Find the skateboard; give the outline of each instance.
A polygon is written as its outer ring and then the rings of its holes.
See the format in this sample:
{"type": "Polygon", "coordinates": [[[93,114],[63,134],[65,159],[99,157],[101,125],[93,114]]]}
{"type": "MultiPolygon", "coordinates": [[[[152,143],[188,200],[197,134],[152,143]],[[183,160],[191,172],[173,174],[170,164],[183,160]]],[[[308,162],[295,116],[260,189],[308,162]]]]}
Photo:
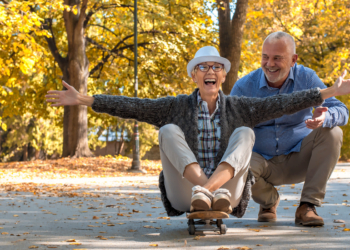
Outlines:
{"type": "Polygon", "coordinates": [[[220,211],[199,211],[197,212],[187,213],[186,216],[188,219],[188,230],[190,235],[194,235],[196,231],[219,231],[221,235],[222,234],[226,234],[227,230],[227,228],[225,224],[224,225],[222,219],[229,218],[229,216],[227,213],[220,211]],[[194,225],[204,225],[201,227],[197,227],[194,225]],[[199,221],[195,221],[196,218],[199,221]]]}

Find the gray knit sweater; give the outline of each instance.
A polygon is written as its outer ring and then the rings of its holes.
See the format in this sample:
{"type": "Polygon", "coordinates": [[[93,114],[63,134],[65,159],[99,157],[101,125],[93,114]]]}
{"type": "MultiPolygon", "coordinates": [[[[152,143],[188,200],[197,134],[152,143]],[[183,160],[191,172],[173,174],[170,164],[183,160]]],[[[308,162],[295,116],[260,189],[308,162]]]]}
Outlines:
{"type": "MultiPolygon", "coordinates": [[[[156,99],[143,99],[120,96],[96,95],[92,105],[92,109],[97,112],[101,112],[127,119],[133,119],[151,124],[160,128],[167,124],[174,124],[180,127],[184,133],[186,141],[194,154],[198,158],[198,115],[197,96],[198,88],[190,95],[179,95],[176,97],[167,97],[156,99]]],[[[265,98],[254,98],[231,96],[225,96],[222,91],[219,91],[220,99],[220,114],[221,133],[220,148],[215,159],[215,167],[219,163],[227,147],[230,136],[236,128],[243,126],[252,128],[256,125],[262,122],[280,117],[285,114],[291,114],[309,107],[321,105],[323,102],[319,89],[318,88],[287,94],[277,95],[265,98]]],[[[249,173],[244,191],[240,203],[234,210],[232,214],[241,218],[244,214],[251,195],[250,188],[254,183],[254,179],[251,173],[249,173]]],[[[173,208],[166,196],[163,174],[161,172],[160,177],[160,187],[162,199],[166,210],[169,216],[180,215],[184,211],[178,211],[173,208]]]]}

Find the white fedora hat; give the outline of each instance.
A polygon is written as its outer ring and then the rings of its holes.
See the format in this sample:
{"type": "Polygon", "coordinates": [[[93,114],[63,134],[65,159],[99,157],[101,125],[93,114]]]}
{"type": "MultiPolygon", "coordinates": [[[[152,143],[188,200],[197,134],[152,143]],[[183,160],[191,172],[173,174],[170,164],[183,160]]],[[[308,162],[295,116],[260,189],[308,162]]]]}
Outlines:
{"type": "Polygon", "coordinates": [[[187,68],[188,75],[191,77],[191,72],[194,68],[197,65],[204,62],[215,62],[223,64],[226,71],[227,72],[229,72],[231,65],[230,61],[224,57],[220,57],[220,55],[216,48],[212,46],[207,46],[200,48],[196,53],[194,59],[193,59],[188,63],[187,68]]]}

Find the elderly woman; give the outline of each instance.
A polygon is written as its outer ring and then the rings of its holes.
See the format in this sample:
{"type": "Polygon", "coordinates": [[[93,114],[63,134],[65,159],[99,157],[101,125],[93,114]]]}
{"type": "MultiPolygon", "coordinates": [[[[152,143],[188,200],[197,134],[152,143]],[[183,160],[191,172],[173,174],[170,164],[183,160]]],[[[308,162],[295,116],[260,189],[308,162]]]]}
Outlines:
{"type": "Polygon", "coordinates": [[[47,97],[49,102],[53,102],[52,106],[73,105],[82,105],[91,106],[94,111],[106,113],[123,118],[134,119],[154,125],[160,128],[159,135],[159,143],[163,170],[160,176],[160,187],[162,195],[162,200],[169,216],[178,215],[186,211],[203,211],[210,210],[227,212],[239,217],[243,216],[250,197],[250,187],[253,183],[253,178],[249,171],[249,163],[255,138],[252,128],[257,124],[267,120],[274,119],[285,114],[290,114],[309,107],[321,105],[325,99],[333,96],[346,94],[350,92],[350,80],[342,80],[346,72],[336,82],[332,87],[323,90],[317,89],[297,92],[289,95],[279,95],[266,98],[250,98],[231,96],[225,96],[220,89],[230,68],[230,62],[226,59],[221,57],[215,48],[208,46],[198,50],[193,60],[188,63],[187,68],[188,74],[198,86],[191,95],[181,95],[156,99],[155,100],[103,95],[86,96],[79,93],[72,87],[63,81],[66,91],[49,91],[47,97]]]}

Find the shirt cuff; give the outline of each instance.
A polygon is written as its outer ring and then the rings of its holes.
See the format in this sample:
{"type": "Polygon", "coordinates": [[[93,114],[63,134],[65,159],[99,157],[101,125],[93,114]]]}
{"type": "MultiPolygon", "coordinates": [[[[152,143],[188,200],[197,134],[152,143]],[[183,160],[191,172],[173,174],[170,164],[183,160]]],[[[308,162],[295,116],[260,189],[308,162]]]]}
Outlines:
{"type": "Polygon", "coordinates": [[[332,128],[332,117],[330,113],[328,112],[330,111],[326,111],[325,115],[325,119],[323,123],[322,127],[325,127],[332,128]]]}

